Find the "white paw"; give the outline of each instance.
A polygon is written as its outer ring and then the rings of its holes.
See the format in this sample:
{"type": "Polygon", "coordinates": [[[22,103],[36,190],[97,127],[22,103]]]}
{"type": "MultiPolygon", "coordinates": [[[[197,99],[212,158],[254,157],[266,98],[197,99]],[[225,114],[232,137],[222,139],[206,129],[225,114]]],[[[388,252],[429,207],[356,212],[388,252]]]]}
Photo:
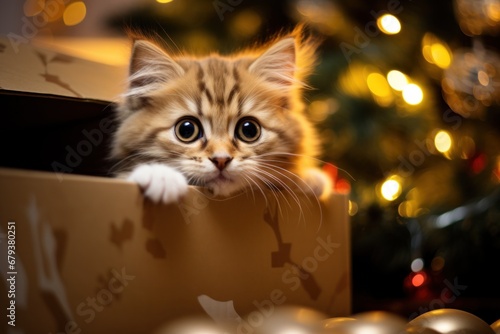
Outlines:
{"type": "Polygon", "coordinates": [[[313,168],[308,169],[304,172],[303,179],[309,188],[308,190],[315,194],[318,197],[322,197],[327,196],[330,194],[332,187],[332,182],[328,175],[319,169],[313,168]]]}
{"type": "Polygon", "coordinates": [[[168,166],[161,164],[143,164],[136,167],[126,179],[138,184],[141,188],[143,190],[144,196],[156,203],[162,203],[167,204],[176,202],[188,192],[188,182],[182,173],[168,166]]]}

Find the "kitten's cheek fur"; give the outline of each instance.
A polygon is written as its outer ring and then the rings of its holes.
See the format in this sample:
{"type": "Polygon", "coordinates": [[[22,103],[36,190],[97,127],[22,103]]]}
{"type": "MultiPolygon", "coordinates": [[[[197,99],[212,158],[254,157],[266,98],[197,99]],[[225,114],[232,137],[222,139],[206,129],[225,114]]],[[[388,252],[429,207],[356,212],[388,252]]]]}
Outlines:
{"type": "Polygon", "coordinates": [[[188,183],[183,174],[168,166],[161,164],[143,164],[136,167],[126,179],[138,184],[141,188],[145,197],[156,203],[161,203],[168,204],[177,202],[188,192],[188,183]]]}

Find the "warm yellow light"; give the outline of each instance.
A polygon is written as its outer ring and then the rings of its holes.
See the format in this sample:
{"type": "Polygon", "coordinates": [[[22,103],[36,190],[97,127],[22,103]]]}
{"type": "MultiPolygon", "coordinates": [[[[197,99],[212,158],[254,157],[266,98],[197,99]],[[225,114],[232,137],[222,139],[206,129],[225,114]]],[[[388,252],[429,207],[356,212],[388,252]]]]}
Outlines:
{"type": "Polygon", "coordinates": [[[84,2],[80,1],[76,2],[74,2],[68,5],[63,14],[63,20],[65,25],[69,26],[73,26],[78,24],[82,22],[84,19],[86,15],[86,6],[84,2]]]}
{"type": "Polygon", "coordinates": [[[385,97],[390,96],[391,92],[388,84],[386,79],[382,74],[378,73],[370,73],[367,78],[367,84],[370,91],[374,94],[381,97],[385,97]]]}
{"type": "Polygon", "coordinates": [[[358,207],[357,203],[349,200],[348,205],[349,203],[348,210],[348,214],[351,216],[355,216],[358,211],[358,207]]]}
{"type": "Polygon", "coordinates": [[[426,45],[422,46],[422,54],[424,58],[427,62],[432,64],[434,63],[432,55],[431,46],[429,45],[426,45]]]}
{"type": "Polygon", "coordinates": [[[413,200],[407,200],[403,202],[398,206],[398,213],[403,217],[416,217],[419,208],[418,207],[417,201],[413,200]]]}
{"type": "Polygon", "coordinates": [[[402,95],[405,102],[411,105],[416,105],[421,103],[423,99],[423,94],[422,90],[418,85],[414,84],[408,84],[403,88],[402,95]]]}
{"type": "Polygon", "coordinates": [[[479,70],[477,75],[479,83],[485,87],[489,85],[490,81],[489,75],[484,71],[483,70],[479,70]]]}
{"type": "Polygon", "coordinates": [[[343,73],[339,77],[338,81],[340,90],[344,93],[351,96],[358,97],[368,98],[370,96],[370,92],[368,88],[366,83],[366,79],[368,74],[372,70],[367,70],[364,64],[357,63],[356,61],[353,61],[343,73]]]}
{"type": "Polygon", "coordinates": [[[500,20],[500,3],[496,2],[492,2],[486,5],[486,13],[488,17],[492,20],[496,22],[499,22],[500,20]]]}
{"type": "Polygon", "coordinates": [[[239,37],[248,37],[252,36],[257,33],[260,28],[262,24],[262,19],[260,15],[255,11],[249,9],[249,10],[240,11],[236,16],[234,16],[230,24],[231,33],[239,37]]]}
{"type": "Polygon", "coordinates": [[[377,19],[377,25],[382,32],[386,34],[391,35],[399,33],[401,30],[401,24],[399,20],[393,15],[389,14],[385,14],[383,15],[377,19]]]}
{"type": "Polygon", "coordinates": [[[329,104],[327,100],[317,100],[310,103],[308,111],[309,111],[310,118],[316,122],[320,122],[324,121],[327,117],[330,111],[329,104]]]}
{"type": "Polygon", "coordinates": [[[444,153],[448,152],[451,148],[452,144],[452,139],[449,133],[443,130],[441,130],[435,135],[434,142],[436,148],[439,152],[444,153]]]}
{"type": "Polygon", "coordinates": [[[440,68],[445,69],[449,67],[452,62],[452,54],[447,44],[436,36],[431,33],[426,33],[422,40],[422,53],[425,59],[429,63],[434,64],[440,68]]]}
{"type": "Polygon", "coordinates": [[[451,63],[451,54],[445,45],[444,45],[440,43],[435,43],[430,46],[430,51],[434,64],[443,69],[445,69],[449,67],[451,63]]]}
{"type": "Polygon", "coordinates": [[[349,216],[355,216],[358,211],[358,204],[356,202],[350,201],[349,202],[349,208],[348,213],[349,211],[349,216]]]}
{"type": "Polygon", "coordinates": [[[156,0],[157,2],[163,4],[172,2],[174,0],[156,0]]]}
{"type": "Polygon", "coordinates": [[[389,179],[385,181],[384,182],[381,187],[381,193],[383,198],[389,201],[392,201],[398,198],[398,197],[401,193],[402,189],[401,184],[395,179],[389,179]]]}
{"type": "Polygon", "coordinates": [[[402,91],[404,88],[408,83],[408,79],[406,75],[399,71],[395,70],[391,70],[387,75],[387,80],[389,84],[394,90],[398,91],[402,91]]]}

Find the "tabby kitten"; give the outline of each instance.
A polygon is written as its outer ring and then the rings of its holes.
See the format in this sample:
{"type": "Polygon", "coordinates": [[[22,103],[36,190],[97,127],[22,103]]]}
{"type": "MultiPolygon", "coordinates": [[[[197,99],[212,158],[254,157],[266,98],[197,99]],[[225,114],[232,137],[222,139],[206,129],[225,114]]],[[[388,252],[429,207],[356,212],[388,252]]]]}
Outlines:
{"type": "Polygon", "coordinates": [[[118,108],[119,127],[115,135],[112,150],[112,158],[120,160],[118,176],[137,183],[146,197],[155,202],[171,203],[179,200],[188,191],[188,185],[203,186],[215,195],[226,196],[246,190],[263,192],[266,188],[276,192],[311,192],[318,196],[325,196],[330,188],[329,180],[315,165],[315,157],[318,153],[318,143],[315,131],[304,115],[300,92],[305,86],[304,79],[309,73],[314,62],[315,42],[304,37],[300,28],[292,33],[280,36],[261,49],[254,48],[229,56],[213,54],[201,58],[183,55],[173,57],[151,41],[140,39],[133,42],[128,87],[118,108]]]}

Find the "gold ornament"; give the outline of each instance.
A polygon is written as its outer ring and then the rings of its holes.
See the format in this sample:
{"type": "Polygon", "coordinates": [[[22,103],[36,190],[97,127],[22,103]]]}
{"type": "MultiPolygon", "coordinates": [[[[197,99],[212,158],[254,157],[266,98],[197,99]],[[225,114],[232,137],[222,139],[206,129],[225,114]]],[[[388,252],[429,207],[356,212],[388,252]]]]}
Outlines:
{"type": "Polygon", "coordinates": [[[405,333],[410,334],[441,334],[441,333],[435,330],[430,328],[426,328],[418,326],[410,326],[406,328],[405,333]]]}
{"type": "Polygon", "coordinates": [[[334,328],[340,324],[344,322],[354,321],[357,319],[346,317],[337,317],[333,318],[330,318],[325,320],[321,322],[321,328],[327,329],[334,328]]]}
{"type": "Polygon", "coordinates": [[[491,327],[496,334],[500,334],[500,319],[496,321],[492,324],[491,323],[491,327]]]}
{"type": "Polygon", "coordinates": [[[427,328],[435,330],[439,333],[445,334],[496,334],[488,324],[478,317],[470,313],[455,309],[439,309],[427,312],[410,321],[408,325],[418,328],[427,328]]]}
{"type": "Polygon", "coordinates": [[[343,318],[343,321],[335,321],[335,318],[328,320],[328,326],[326,331],[319,333],[344,334],[364,334],[368,333],[373,334],[403,334],[406,327],[406,321],[402,318],[394,314],[383,311],[373,311],[371,312],[366,312],[357,314],[353,316],[353,320],[347,320],[350,318],[343,318]]]}
{"type": "Polygon", "coordinates": [[[186,317],[169,323],[161,327],[152,334],[190,334],[194,333],[215,334],[224,334],[225,332],[221,327],[217,326],[214,322],[209,319],[202,317],[186,317]]]}
{"type": "Polygon", "coordinates": [[[259,334],[291,333],[310,334],[316,333],[322,320],[326,319],[326,315],[318,311],[306,307],[290,306],[281,306],[273,309],[261,310],[258,316],[256,312],[252,312],[245,317],[239,326],[237,332],[259,334]]]}

